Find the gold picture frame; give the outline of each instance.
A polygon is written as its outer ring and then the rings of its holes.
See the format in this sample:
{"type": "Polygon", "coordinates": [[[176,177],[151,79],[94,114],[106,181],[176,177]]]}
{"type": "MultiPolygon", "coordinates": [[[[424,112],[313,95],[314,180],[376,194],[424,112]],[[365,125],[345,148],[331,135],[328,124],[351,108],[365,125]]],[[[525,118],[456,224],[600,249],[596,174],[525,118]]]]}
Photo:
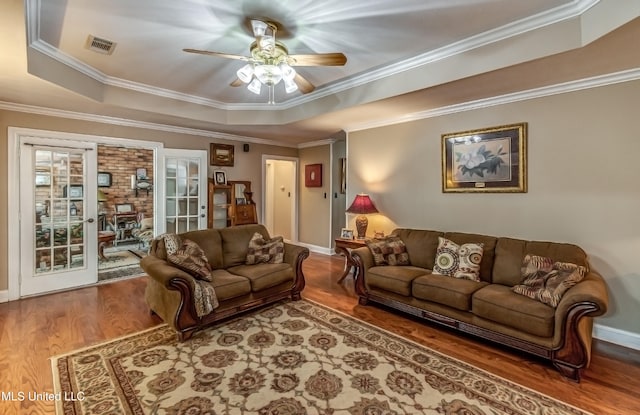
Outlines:
{"type": "Polygon", "coordinates": [[[210,146],[210,165],[217,166],[234,166],[234,145],[219,144],[211,143],[210,146]]]}
{"type": "Polygon", "coordinates": [[[442,191],[446,193],[470,193],[474,192],[487,193],[527,193],[527,122],[513,124],[460,132],[443,134],[441,143],[442,151],[442,191]]]}

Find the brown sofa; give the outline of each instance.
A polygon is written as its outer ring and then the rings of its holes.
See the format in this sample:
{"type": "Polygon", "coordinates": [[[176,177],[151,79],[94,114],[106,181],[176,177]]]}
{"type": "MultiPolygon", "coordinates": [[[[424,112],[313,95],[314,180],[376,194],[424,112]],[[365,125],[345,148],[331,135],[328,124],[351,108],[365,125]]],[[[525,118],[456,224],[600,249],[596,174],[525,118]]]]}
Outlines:
{"type": "Polygon", "coordinates": [[[180,235],[197,243],[203,250],[212,268],[212,283],[220,305],[210,313],[199,318],[194,305],[194,292],[196,280],[192,275],[174,266],[166,260],[167,256],[163,240],[158,238],[151,243],[149,254],[141,260],[141,266],[150,277],[146,289],[145,297],[150,309],[177,331],[180,340],[188,339],[195,330],[241,312],[289,297],[299,301],[305,282],[301,263],[310,255],[307,248],[287,243],[284,244],[284,262],[280,264],[263,263],[252,265],[245,264],[249,242],[255,232],[261,233],[266,239],[270,238],[265,226],[253,224],[220,229],[210,229],[187,232],[180,235]]]}
{"type": "Polygon", "coordinates": [[[576,381],[580,380],[581,372],[590,362],[592,336],[592,318],[606,313],[608,302],[607,289],[602,277],[589,268],[585,252],[577,246],[563,243],[532,241],[472,234],[409,229],[397,229],[392,233],[402,238],[410,261],[410,266],[375,266],[373,256],[368,247],[358,248],[351,253],[357,266],[356,290],[360,304],[379,303],[445,326],[521,350],[550,360],[563,375],[576,381]],[[567,291],[556,308],[514,292],[510,289],[521,281],[521,266],[527,253],[587,267],[587,273],[583,280],[567,291]],[[480,282],[432,274],[439,238],[443,237],[461,245],[467,243],[484,243],[480,267],[480,282]]]}

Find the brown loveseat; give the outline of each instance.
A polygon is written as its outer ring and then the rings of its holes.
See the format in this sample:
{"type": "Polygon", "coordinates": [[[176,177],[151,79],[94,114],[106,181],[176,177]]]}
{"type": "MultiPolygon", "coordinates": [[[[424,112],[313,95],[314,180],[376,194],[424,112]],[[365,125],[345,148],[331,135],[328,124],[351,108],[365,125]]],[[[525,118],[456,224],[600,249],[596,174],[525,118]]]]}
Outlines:
{"type": "Polygon", "coordinates": [[[209,314],[199,317],[194,304],[197,279],[167,261],[166,251],[163,239],[156,239],[151,243],[149,254],[141,260],[141,266],[150,277],[146,289],[145,297],[150,309],[177,331],[180,340],[188,339],[195,330],[238,313],[289,297],[299,301],[305,282],[301,264],[309,255],[309,249],[284,242],[284,262],[279,264],[263,263],[252,265],[245,265],[249,242],[256,231],[267,239],[271,239],[265,227],[261,225],[244,225],[221,229],[210,229],[193,231],[181,234],[182,238],[196,242],[203,250],[212,269],[212,282],[219,305],[209,314]]]}
{"type": "Polygon", "coordinates": [[[363,306],[370,302],[383,304],[433,322],[549,359],[562,374],[576,381],[580,381],[581,371],[589,365],[592,339],[592,318],[606,313],[608,302],[607,289],[601,275],[589,269],[585,252],[576,245],[560,243],[532,241],[483,235],[408,229],[397,229],[393,232],[405,244],[410,266],[388,265],[375,266],[371,250],[367,247],[358,248],[351,253],[357,266],[356,291],[363,306]],[[587,267],[587,272],[583,280],[565,292],[556,308],[512,291],[514,285],[520,284],[523,260],[527,254],[535,255],[587,267]],[[470,243],[484,243],[480,266],[480,282],[432,274],[440,236],[460,245],[470,243]]]}

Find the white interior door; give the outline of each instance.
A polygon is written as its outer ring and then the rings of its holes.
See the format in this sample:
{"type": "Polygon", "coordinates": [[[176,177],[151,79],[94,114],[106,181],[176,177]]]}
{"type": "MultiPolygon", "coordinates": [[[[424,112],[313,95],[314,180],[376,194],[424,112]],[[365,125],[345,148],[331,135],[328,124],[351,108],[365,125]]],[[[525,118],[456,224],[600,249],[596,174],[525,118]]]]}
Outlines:
{"type": "Polygon", "coordinates": [[[198,229],[205,229],[207,225],[207,152],[203,150],[190,150],[164,149],[164,181],[165,205],[165,232],[170,233],[181,233],[198,229]]]}
{"type": "Polygon", "coordinates": [[[97,153],[95,144],[33,137],[25,137],[20,144],[20,297],[91,284],[97,282],[97,225],[96,221],[97,207],[97,153]]]}

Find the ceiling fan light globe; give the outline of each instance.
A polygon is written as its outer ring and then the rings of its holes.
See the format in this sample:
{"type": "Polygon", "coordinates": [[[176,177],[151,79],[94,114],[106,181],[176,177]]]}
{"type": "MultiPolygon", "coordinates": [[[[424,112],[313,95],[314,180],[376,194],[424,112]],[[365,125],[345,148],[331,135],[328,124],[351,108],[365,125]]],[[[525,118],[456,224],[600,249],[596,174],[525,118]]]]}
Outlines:
{"type": "Polygon", "coordinates": [[[285,88],[286,93],[292,93],[298,90],[298,86],[297,85],[293,80],[293,79],[284,78],[284,82],[285,88]]]}
{"type": "Polygon", "coordinates": [[[253,76],[254,70],[252,65],[250,64],[246,64],[246,65],[239,69],[236,74],[241,81],[245,83],[249,83],[251,80],[253,76]]]}
{"type": "Polygon", "coordinates": [[[251,23],[253,31],[255,37],[260,37],[264,35],[267,28],[267,24],[265,22],[257,20],[251,20],[251,23]]]}
{"type": "Polygon", "coordinates": [[[282,79],[283,75],[281,70],[278,66],[272,65],[260,65],[255,67],[254,72],[257,79],[264,84],[269,85],[275,85],[279,83],[282,79]]]}
{"type": "Polygon", "coordinates": [[[286,63],[283,63],[279,65],[279,67],[282,73],[283,78],[286,80],[293,80],[296,75],[296,73],[295,69],[286,63]]]}
{"type": "Polygon", "coordinates": [[[248,85],[247,89],[257,95],[260,95],[262,83],[257,79],[253,79],[254,80],[248,85]]]}

